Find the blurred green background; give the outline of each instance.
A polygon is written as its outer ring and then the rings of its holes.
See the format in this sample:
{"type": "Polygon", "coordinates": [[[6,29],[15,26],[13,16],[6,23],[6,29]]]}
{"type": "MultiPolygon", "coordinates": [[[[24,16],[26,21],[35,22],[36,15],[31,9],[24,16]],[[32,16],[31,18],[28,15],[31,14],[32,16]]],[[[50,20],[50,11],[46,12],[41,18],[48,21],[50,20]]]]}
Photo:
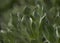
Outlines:
{"type": "Polygon", "coordinates": [[[60,0],[0,0],[0,43],[60,43],[60,0]]]}

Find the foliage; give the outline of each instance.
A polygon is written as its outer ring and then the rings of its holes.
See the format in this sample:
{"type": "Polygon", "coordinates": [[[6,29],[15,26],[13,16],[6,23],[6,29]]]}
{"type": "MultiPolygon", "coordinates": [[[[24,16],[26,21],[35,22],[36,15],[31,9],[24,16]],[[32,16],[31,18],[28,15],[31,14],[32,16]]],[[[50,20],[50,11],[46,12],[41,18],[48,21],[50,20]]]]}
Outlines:
{"type": "Polygon", "coordinates": [[[0,43],[60,43],[60,0],[0,0],[0,43]]]}

